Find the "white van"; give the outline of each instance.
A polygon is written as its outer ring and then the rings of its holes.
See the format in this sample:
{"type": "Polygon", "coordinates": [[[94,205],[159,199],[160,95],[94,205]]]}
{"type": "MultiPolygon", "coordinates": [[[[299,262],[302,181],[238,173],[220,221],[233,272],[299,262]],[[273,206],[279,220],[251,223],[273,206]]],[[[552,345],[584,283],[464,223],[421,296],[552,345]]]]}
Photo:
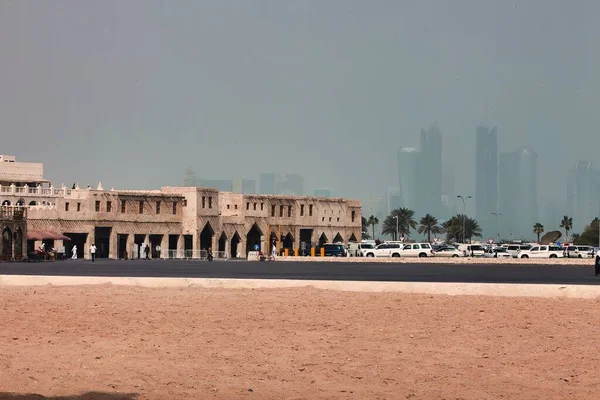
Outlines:
{"type": "Polygon", "coordinates": [[[483,246],[479,244],[461,244],[458,246],[458,250],[462,251],[466,258],[467,257],[484,257],[485,254],[485,250],[483,246]]]}
{"type": "Polygon", "coordinates": [[[347,252],[349,257],[364,257],[365,255],[365,251],[368,250],[373,250],[375,247],[375,243],[369,243],[364,242],[360,243],[349,243],[347,248],[349,252],[347,252]]]}

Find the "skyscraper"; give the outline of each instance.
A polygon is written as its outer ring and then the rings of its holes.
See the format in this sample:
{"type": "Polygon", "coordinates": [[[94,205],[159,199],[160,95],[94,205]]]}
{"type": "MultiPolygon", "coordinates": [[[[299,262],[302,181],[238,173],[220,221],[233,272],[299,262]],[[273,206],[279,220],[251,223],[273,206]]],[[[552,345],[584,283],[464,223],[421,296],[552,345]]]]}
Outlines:
{"type": "Polygon", "coordinates": [[[418,204],[418,193],[420,158],[420,154],[419,150],[413,147],[401,147],[397,153],[397,159],[399,179],[400,197],[401,195],[402,206],[416,211],[418,204]]]}
{"type": "Polygon", "coordinates": [[[442,160],[442,139],[441,134],[437,125],[433,125],[428,131],[421,130],[421,151],[419,172],[420,176],[418,188],[419,192],[418,198],[419,198],[418,207],[416,211],[418,215],[425,215],[427,212],[435,216],[441,212],[442,160]]]}
{"type": "Polygon", "coordinates": [[[322,189],[315,189],[313,195],[316,197],[331,197],[331,193],[330,189],[324,188],[320,188],[322,189]]]}
{"type": "Polygon", "coordinates": [[[567,182],[567,210],[568,216],[573,218],[573,231],[580,232],[600,213],[599,206],[600,200],[598,190],[599,173],[592,168],[592,163],[588,161],[579,161],[574,169],[569,170],[567,182]]]}
{"type": "Polygon", "coordinates": [[[259,180],[259,194],[276,194],[278,178],[277,174],[273,173],[261,173],[259,180]]]}
{"type": "Polygon", "coordinates": [[[476,129],[476,179],[475,202],[475,216],[483,232],[484,239],[494,234],[493,213],[498,211],[498,159],[497,128],[489,129],[479,125],[476,129]]]}
{"type": "Polygon", "coordinates": [[[518,196],[517,192],[519,184],[516,152],[501,152],[499,155],[499,174],[498,185],[499,189],[498,210],[502,215],[498,220],[498,231],[502,238],[506,239],[515,237],[519,239],[520,235],[516,231],[516,209],[518,206],[518,196]]]}
{"type": "Polygon", "coordinates": [[[226,180],[204,179],[200,179],[197,181],[199,187],[206,188],[216,189],[222,191],[229,192],[233,192],[233,180],[226,180]]]}
{"type": "Polygon", "coordinates": [[[295,174],[286,174],[285,178],[276,184],[277,194],[298,195],[298,196],[303,195],[304,191],[304,179],[302,176],[295,174]]]}
{"type": "Polygon", "coordinates": [[[237,178],[233,180],[233,192],[243,194],[256,194],[256,180],[237,178]]]}
{"type": "Polygon", "coordinates": [[[397,187],[392,187],[387,189],[386,194],[387,212],[386,214],[388,215],[394,210],[402,207],[402,198],[400,189],[397,187]]]}

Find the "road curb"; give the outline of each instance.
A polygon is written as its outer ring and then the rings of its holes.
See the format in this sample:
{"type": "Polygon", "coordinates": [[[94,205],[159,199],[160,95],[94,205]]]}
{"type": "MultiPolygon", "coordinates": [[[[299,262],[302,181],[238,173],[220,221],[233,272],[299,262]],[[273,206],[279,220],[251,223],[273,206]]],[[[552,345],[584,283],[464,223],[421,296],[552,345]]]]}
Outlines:
{"type": "Polygon", "coordinates": [[[313,287],[319,289],[355,292],[389,292],[446,295],[474,295],[519,297],[600,299],[600,286],[592,285],[517,284],[464,283],[410,282],[385,282],[304,280],[252,279],[185,278],[144,278],[122,277],[87,277],[0,275],[0,287],[23,286],[42,286],[47,285],[60,286],[112,284],[117,285],[153,288],[180,288],[184,287],[244,289],[313,287]]]}

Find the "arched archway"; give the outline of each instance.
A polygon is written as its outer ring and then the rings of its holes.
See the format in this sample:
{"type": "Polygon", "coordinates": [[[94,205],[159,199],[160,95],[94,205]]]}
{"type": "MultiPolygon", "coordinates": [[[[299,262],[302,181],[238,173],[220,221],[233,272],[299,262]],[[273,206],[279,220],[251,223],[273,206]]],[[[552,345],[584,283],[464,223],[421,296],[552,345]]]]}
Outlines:
{"type": "Polygon", "coordinates": [[[319,246],[325,245],[323,244],[328,243],[328,239],[324,232],[323,232],[319,238],[319,242],[318,240],[319,246]]]}
{"type": "Polygon", "coordinates": [[[11,204],[12,203],[8,200],[4,200],[2,203],[2,206],[10,206],[11,204]]]}
{"type": "Polygon", "coordinates": [[[29,206],[36,206],[37,204],[37,202],[35,201],[30,201],[29,204],[29,206]]]}
{"type": "Polygon", "coordinates": [[[218,250],[221,254],[221,252],[225,252],[226,250],[227,237],[225,232],[222,232],[222,233],[219,239],[218,246],[218,250]]]}
{"type": "Polygon", "coordinates": [[[259,246],[258,247],[260,251],[261,242],[261,238],[263,234],[261,230],[258,228],[257,224],[254,224],[248,232],[246,241],[247,241],[246,245],[246,249],[247,253],[251,251],[255,251],[255,246],[259,246]]]}
{"type": "Polygon", "coordinates": [[[343,239],[339,232],[338,232],[334,238],[333,241],[333,243],[343,243],[343,239]]]}
{"type": "Polygon", "coordinates": [[[355,235],[353,234],[352,234],[349,239],[349,242],[357,242],[357,239],[355,235]]]}
{"type": "Polygon", "coordinates": [[[25,200],[21,198],[21,199],[18,200],[15,204],[15,206],[24,206],[25,202],[25,200]]]}
{"type": "Polygon", "coordinates": [[[3,229],[2,238],[2,259],[7,260],[11,260],[12,258],[12,231],[7,227],[3,229]]]}
{"type": "Polygon", "coordinates": [[[231,254],[230,256],[233,257],[237,257],[238,255],[238,246],[240,242],[241,239],[237,231],[236,231],[233,236],[231,240],[231,246],[230,250],[231,254]]]}
{"type": "Polygon", "coordinates": [[[200,249],[203,250],[207,250],[212,247],[212,239],[214,235],[214,231],[211,226],[209,222],[207,222],[200,234],[200,249]]]}
{"type": "Polygon", "coordinates": [[[288,249],[290,255],[293,255],[293,251],[294,239],[291,233],[288,233],[288,234],[284,236],[282,243],[282,251],[285,251],[285,249],[288,249]]]}

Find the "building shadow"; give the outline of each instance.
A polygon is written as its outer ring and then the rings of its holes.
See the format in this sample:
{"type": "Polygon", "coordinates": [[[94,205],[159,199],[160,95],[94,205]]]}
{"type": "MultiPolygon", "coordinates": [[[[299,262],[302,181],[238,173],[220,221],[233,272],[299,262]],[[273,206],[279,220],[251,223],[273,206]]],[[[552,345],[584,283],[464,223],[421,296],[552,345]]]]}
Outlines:
{"type": "Polygon", "coordinates": [[[0,400],[135,400],[139,394],[130,393],[126,394],[120,393],[93,392],[89,392],[77,395],[65,396],[52,396],[48,397],[37,394],[28,394],[4,393],[0,392],[0,400]]]}

